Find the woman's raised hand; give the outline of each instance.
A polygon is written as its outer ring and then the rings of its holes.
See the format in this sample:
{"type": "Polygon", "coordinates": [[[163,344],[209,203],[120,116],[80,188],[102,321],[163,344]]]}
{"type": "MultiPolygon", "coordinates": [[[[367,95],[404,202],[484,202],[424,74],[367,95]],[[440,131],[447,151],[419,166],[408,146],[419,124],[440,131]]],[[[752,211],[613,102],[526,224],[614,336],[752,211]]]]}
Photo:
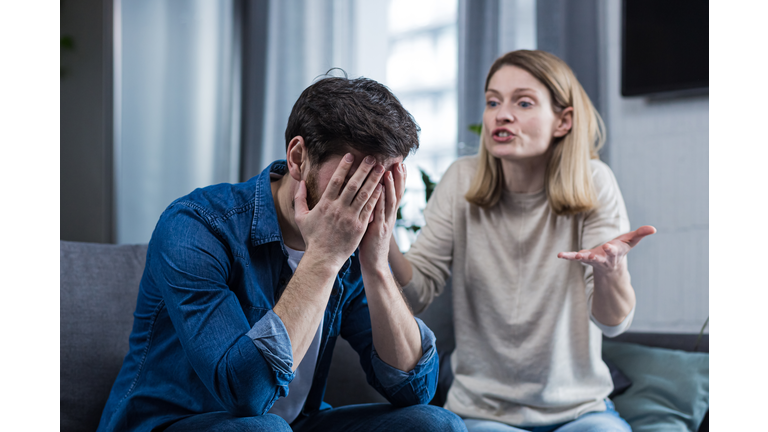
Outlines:
{"type": "Polygon", "coordinates": [[[563,259],[581,262],[593,266],[596,270],[600,270],[607,273],[616,270],[625,263],[623,259],[633,247],[637,245],[643,238],[656,232],[655,227],[646,225],[640,227],[634,231],[621,235],[610,241],[602,245],[589,250],[582,250],[578,252],[561,252],[556,256],[563,259]]]}

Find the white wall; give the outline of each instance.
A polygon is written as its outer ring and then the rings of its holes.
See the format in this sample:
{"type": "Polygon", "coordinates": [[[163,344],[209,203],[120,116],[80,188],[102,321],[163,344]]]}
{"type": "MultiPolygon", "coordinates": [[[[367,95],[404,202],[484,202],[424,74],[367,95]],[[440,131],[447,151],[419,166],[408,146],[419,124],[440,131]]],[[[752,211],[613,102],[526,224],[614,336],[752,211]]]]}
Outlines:
{"type": "Polygon", "coordinates": [[[629,263],[633,286],[637,294],[637,306],[632,331],[675,332],[698,333],[709,314],[709,212],[709,97],[705,96],[660,100],[650,100],[646,98],[623,98],[620,93],[620,49],[621,1],[604,0],[600,3],[601,41],[602,95],[601,108],[607,124],[608,148],[604,159],[614,171],[626,202],[632,229],[646,224],[655,226],[659,232],[641,242],[630,254],[629,263]]]}

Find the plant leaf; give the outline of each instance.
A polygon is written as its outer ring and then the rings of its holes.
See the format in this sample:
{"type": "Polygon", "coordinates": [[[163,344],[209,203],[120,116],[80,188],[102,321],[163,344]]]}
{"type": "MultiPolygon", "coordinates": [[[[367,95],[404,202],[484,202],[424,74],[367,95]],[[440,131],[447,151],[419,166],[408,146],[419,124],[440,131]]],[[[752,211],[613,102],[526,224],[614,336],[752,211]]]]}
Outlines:
{"type": "Polygon", "coordinates": [[[467,129],[473,132],[479,136],[481,135],[482,128],[482,124],[478,123],[479,124],[470,124],[467,129]]]}
{"type": "Polygon", "coordinates": [[[426,201],[428,202],[435,188],[436,183],[432,181],[430,177],[423,169],[419,168],[421,174],[422,180],[425,186],[426,201]]]}

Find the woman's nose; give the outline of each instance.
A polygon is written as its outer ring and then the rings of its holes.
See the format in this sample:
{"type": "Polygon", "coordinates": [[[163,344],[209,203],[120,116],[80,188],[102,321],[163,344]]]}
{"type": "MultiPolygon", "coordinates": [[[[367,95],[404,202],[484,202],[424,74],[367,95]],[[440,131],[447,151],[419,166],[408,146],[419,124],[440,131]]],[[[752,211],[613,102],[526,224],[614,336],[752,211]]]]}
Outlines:
{"type": "Polygon", "coordinates": [[[496,113],[496,121],[499,123],[506,123],[514,121],[514,117],[509,106],[506,104],[501,104],[498,109],[496,113]]]}

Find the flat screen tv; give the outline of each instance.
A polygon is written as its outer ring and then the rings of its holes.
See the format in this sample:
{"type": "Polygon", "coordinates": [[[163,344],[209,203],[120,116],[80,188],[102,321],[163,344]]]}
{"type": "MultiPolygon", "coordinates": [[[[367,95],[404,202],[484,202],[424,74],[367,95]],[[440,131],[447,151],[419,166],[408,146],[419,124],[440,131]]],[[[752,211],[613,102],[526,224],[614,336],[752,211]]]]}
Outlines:
{"type": "Polygon", "coordinates": [[[707,0],[623,0],[621,94],[625,96],[691,94],[707,93],[709,85],[709,5],[707,0]]]}

